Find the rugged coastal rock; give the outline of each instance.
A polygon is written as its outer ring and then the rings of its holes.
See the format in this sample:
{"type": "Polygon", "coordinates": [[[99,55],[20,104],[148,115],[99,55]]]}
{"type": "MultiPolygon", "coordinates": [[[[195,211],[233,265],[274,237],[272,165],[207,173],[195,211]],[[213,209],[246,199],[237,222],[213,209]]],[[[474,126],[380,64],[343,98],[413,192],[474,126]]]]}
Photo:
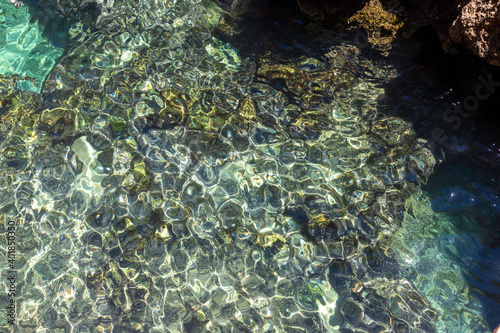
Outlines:
{"type": "Polygon", "coordinates": [[[367,29],[369,33],[371,45],[377,48],[394,39],[398,31],[398,35],[409,35],[421,27],[432,26],[439,37],[444,49],[450,52],[459,52],[465,48],[491,65],[500,66],[500,37],[497,32],[500,31],[500,1],[496,0],[483,1],[477,0],[458,0],[446,2],[437,2],[425,0],[413,1],[392,0],[388,1],[371,0],[365,1],[365,5],[360,10],[358,1],[353,2],[347,6],[344,2],[340,1],[297,0],[302,10],[310,19],[325,22],[336,22],[340,11],[351,14],[353,10],[358,10],[344,22],[367,29]],[[325,14],[315,17],[317,12],[325,14]],[[398,24],[398,20],[405,24],[398,24]],[[395,15],[397,19],[390,16],[395,15]],[[381,35],[385,31],[385,36],[381,35]]]}
{"type": "MultiPolygon", "coordinates": [[[[471,51],[474,55],[495,66],[500,66],[500,36],[495,32],[500,31],[500,0],[457,0],[446,2],[436,2],[428,0],[413,1],[401,0],[357,0],[353,1],[339,0],[332,1],[322,0],[297,0],[296,4],[312,23],[363,28],[367,30],[370,44],[375,48],[385,51],[389,50],[392,42],[397,36],[408,35],[422,27],[432,26],[439,37],[444,49],[450,52],[459,52],[464,49],[471,51]]],[[[98,5],[92,9],[105,15],[110,10],[100,1],[85,0],[78,3],[72,0],[29,1],[22,0],[26,4],[32,6],[39,6],[47,12],[51,12],[66,18],[76,16],[78,12],[93,3],[98,5]]],[[[216,0],[215,3],[225,12],[232,16],[247,16],[260,17],[265,16],[268,8],[273,1],[267,0],[216,0]]]]}
{"type": "MultiPolygon", "coordinates": [[[[309,19],[309,23],[341,27],[362,28],[367,31],[370,45],[374,48],[383,51],[388,51],[392,42],[398,37],[410,35],[422,27],[431,26],[436,32],[445,50],[454,53],[469,50],[476,56],[495,66],[500,66],[500,36],[495,32],[500,31],[500,0],[483,1],[479,0],[457,0],[445,2],[436,2],[428,0],[413,1],[399,0],[359,0],[353,1],[337,0],[333,1],[319,0],[297,0],[297,4],[300,9],[309,19]]],[[[267,9],[272,1],[266,0],[220,0],[231,16],[239,15],[264,16],[267,9]]]]}
{"type": "Polygon", "coordinates": [[[477,56],[496,66],[500,66],[500,37],[498,33],[500,26],[500,2],[493,0],[487,1],[471,0],[468,4],[461,8],[461,12],[450,27],[449,32],[451,41],[455,43],[461,44],[477,56]]]}

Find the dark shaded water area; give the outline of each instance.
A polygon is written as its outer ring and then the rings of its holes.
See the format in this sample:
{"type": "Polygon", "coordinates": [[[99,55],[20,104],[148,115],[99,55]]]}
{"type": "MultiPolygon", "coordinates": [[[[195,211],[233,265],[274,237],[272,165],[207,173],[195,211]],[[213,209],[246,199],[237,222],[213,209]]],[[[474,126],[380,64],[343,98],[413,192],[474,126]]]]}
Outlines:
{"type": "Polygon", "coordinates": [[[105,2],[76,13],[62,25],[40,18],[39,3],[24,11],[38,17],[40,36],[29,35],[24,27],[8,36],[21,36],[22,43],[11,38],[4,59],[29,59],[35,42],[60,48],[60,53],[35,53],[48,69],[33,81],[44,86],[40,91],[24,85],[22,77],[37,71],[28,60],[25,67],[10,65],[1,78],[1,187],[0,210],[3,234],[8,220],[16,221],[19,256],[15,266],[18,273],[17,326],[9,325],[3,312],[0,324],[5,331],[93,332],[488,332],[498,324],[500,273],[498,244],[500,229],[498,118],[493,111],[500,103],[496,86],[473,113],[445,113],[474,93],[479,78],[499,82],[498,70],[465,57],[445,55],[432,32],[424,29],[408,39],[399,41],[388,57],[366,45],[364,30],[341,31],[312,24],[294,8],[274,0],[264,16],[228,17],[204,2],[122,2],[120,6],[105,2]],[[68,35],[52,33],[65,24],[68,35]]]}
{"type": "MultiPolygon", "coordinates": [[[[433,244],[428,247],[433,248],[451,264],[456,265],[480,306],[481,312],[491,329],[499,324],[500,302],[500,253],[498,249],[500,242],[500,151],[498,147],[500,140],[500,118],[497,111],[500,104],[500,95],[497,88],[500,76],[500,70],[465,57],[450,55],[442,50],[436,35],[431,29],[422,29],[411,38],[395,44],[390,57],[382,59],[396,66],[399,76],[388,83],[385,90],[386,94],[379,102],[378,106],[385,114],[400,117],[411,122],[418,133],[436,144],[433,150],[440,162],[424,187],[423,194],[428,199],[427,206],[440,222],[440,227],[450,233],[443,234],[435,230],[420,233],[422,237],[433,237],[433,244]],[[494,84],[489,90],[488,98],[472,111],[456,112],[443,116],[447,110],[453,110],[469,96],[474,96],[474,89],[484,81],[478,81],[479,76],[494,84]],[[436,128],[444,129],[438,139],[433,133],[436,128]],[[444,101],[440,105],[434,101],[444,101]]],[[[275,17],[264,23],[258,20],[263,30],[275,30],[276,35],[284,38],[271,38],[264,47],[274,44],[273,53],[287,56],[299,52],[320,58],[323,38],[314,41],[304,27],[305,18],[290,20],[286,28],[281,28],[280,17],[275,17]]],[[[243,50],[253,50],[263,41],[243,35],[240,45],[243,50]]],[[[360,49],[366,51],[364,55],[374,61],[381,60],[380,55],[370,49],[360,49]]],[[[441,326],[439,331],[470,332],[467,328],[441,326]]],[[[363,33],[358,30],[348,36],[359,43],[365,40],[363,33]]],[[[371,75],[357,68],[353,66],[353,75],[371,75]]],[[[421,286],[431,294],[433,286],[421,286]]],[[[250,19],[251,25],[255,27],[255,19],[250,19]]],[[[414,252],[415,259],[419,256],[419,251],[414,252]]],[[[437,265],[433,262],[422,265],[437,265]]],[[[414,271],[406,275],[418,274],[414,271]]]]}
{"type": "MultiPolygon", "coordinates": [[[[378,108],[383,113],[405,119],[412,123],[417,133],[435,144],[433,151],[440,162],[423,188],[423,196],[427,198],[426,207],[442,225],[426,234],[424,230],[420,236],[434,238],[431,246],[450,263],[456,265],[482,309],[482,314],[492,330],[499,324],[500,304],[500,252],[498,248],[500,241],[500,131],[500,118],[498,111],[500,100],[499,86],[500,70],[465,56],[447,54],[441,47],[436,34],[431,29],[423,28],[408,39],[404,39],[395,44],[389,58],[381,58],[379,54],[368,48],[361,47],[361,53],[371,60],[388,62],[396,67],[399,75],[388,82],[385,88],[386,93],[378,102],[378,108]],[[481,100],[473,110],[464,109],[464,101],[471,96],[475,96],[475,89],[486,82],[491,84],[484,87],[487,97],[481,100]]],[[[252,18],[239,22],[245,32],[230,40],[244,52],[257,49],[287,58],[298,53],[320,58],[335,39],[330,30],[315,27],[312,34],[306,29],[307,20],[295,10],[295,16],[291,19],[289,11],[282,17],[279,9],[271,8],[271,18],[265,20],[252,18]],[[274,32],[269,39],[262,41],[260,37],[270,30],[274,32]],[[255,26],[262,33],[251,34],[255,26]],[[253,28],[244,28],[247,23],[253,28]]],[[[336,31],[335,37],[349,38],[364,46],[366,36],[359,29],[352,32],[336,31]]],[[[353,64],[352,75],[369,76],[370,72],[364,72],[353,64]]],[[[457,332],[460,328],[440,328],[457,332]]],[[[420,252],[416,251],[413,256],[418,257],[420,252]]],[[[275,87],[283,87],[278,82],[275,87]]]]}
{"type": "MultiPolygon", "coordinates": [[[[444,162],[430,179],[424,190],[430,199],[430,206],[435,213],[448,223],[452,233],[437,236],[440,251],[453,262],[459,266],[465,280],[470,286],[471,290],[482,305],[485,318],[491,327],[496,327],[500,310],[500,285],[499,280],[500,238],[499,217],[500,207],[499,174],[498,169],[484,164],[480,166],[468,164],[465,158],[444,162]]],[[[498,154],[498,150],[491,149],[491,155],[498,154]]]]}

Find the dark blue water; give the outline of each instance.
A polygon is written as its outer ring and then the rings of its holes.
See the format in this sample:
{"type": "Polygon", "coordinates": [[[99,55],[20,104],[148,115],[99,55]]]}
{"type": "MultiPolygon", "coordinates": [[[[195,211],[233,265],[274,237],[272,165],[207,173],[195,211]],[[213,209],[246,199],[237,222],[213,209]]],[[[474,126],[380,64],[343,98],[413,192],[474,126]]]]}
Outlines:
{"type": "Polygon", "coordinates": [[[499,170],[492,165],[485,162],[472,164],[471,158],[463,155],[460,159],[451,159],[439,167],[429,181],[424,190],[431,200],[431,208],[457,233],[440,236],[439,243],[439,250],[451,261],[459,266],[464,279],[470,284],[472,293],[481,304],[484,316],[489,326],[493,328],[500,324],[500,177],[499,170]]]}

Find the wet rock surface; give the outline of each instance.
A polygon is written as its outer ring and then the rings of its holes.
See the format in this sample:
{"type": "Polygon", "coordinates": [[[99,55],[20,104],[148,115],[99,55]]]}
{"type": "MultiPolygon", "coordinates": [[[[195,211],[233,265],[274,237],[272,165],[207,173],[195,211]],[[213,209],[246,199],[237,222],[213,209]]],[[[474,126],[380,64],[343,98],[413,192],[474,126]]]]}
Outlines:
{"type": "MultiPolygon", "coordinates": [[[[500,27],[500,2],[496,0],[483,1],[475,0],[466,1],[462,0],[443,2],[435,2],[426,0],[416,1],[388,1],[382,0],[352,1],[297,0],[297,5],[306,16],[311,26],[321,25],[342,27],[361,28],[368,34],[367,41],[374,48],[383,51],[390,50],[395,39],[410,35],[422,27],[432,26],[445,49],[453,53],[461,53],[465,49],[471,52],[477,57],[492,65],[499,66],[500,62],[500,41],[496,32],[500,27]]],[[[269,2],[247,0],[232,2],[232,6],[226,6],[233,8],[232,15],[245,15],[258,12],[260,17],[273,14],[268,11],[269,2]],[[243,6],[243,10],[233,10],[243,6]]]]}
{"type": "Polygon", "coordinates": [[[500,38],[497,33],[500,27],[500,3],[497,1],[472,1],[461,8],[460,13],[451,26],[449,31],[452,42],[462,45],[475,54],[475,55],[493,65],[500,66],[500,38]]]}

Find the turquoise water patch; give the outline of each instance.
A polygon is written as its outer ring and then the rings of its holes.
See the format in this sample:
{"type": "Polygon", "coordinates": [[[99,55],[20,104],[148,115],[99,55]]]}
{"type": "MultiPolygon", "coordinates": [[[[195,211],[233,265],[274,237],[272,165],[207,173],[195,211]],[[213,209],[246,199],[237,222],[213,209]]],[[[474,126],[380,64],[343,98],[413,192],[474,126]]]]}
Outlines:
{"type": "Polygon", "coordinates": [[[500,309],[497,298],[500,293],[499,272],[500,249],[498,245],[500,231],[497,225],[498,220],[499,196],[496,175],[490,171],[455,162],[445,164],[436,174],[432,176],[424,190],[406,203],[407,210],[402,226],[394,240],[393,245],[398,255],[398,260],[406,277],[414,283],[416,288],[428,299],[438,314],[435,325],[438,332],[457,332],[461,333],[476,332],[490,332],[497,324],[497,314],[500,309]]]}
{"type": "Polygon", "coordinates": [[[7,76],[17,75],[21,78],[27,78],[17,82],[18,88],[25,90],[30,90],[36,92],[40,92],[44,80],[56,63],[56,61],[63,53],[63,48],[55,46],[51,41],[51,36],[45,36],[36,22],[31,22],[31,16],[27,7],[16,8],[9,0],[0,0],[0,74],[7,76]]]}

